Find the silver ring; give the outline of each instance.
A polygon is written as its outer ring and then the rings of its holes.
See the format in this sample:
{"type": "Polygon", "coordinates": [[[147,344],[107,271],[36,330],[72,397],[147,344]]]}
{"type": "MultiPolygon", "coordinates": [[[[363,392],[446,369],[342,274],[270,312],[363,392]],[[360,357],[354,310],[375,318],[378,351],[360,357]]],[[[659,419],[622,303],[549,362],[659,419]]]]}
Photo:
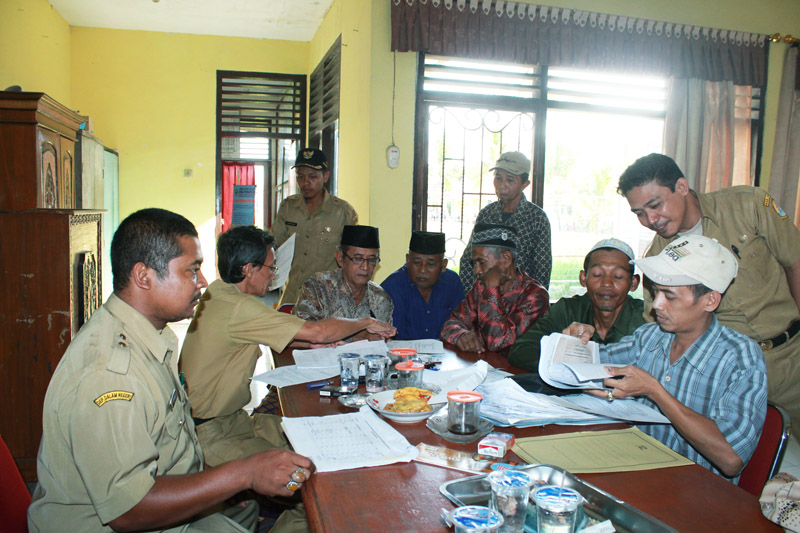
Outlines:
{"type": "Polygon", "coordinates": [[[300,487],[300,483],[296,481],[292,480],[291,480],[285,484],[285,486],[289,491],[293,492],[297,491],[300,487]]]}
{"type": "Polygon", "coordinates": [[[291,480],[300,483],[304,482],[307,479],[303,468],[302,467],[298,467],[291,475],[291,480]]]}
{"type": "Polygon", "coordinates": [[[614,400],[613,389],[609,389],[607,392],[607,396],[606,398],[608,402],[612,402],[614,400]]]}

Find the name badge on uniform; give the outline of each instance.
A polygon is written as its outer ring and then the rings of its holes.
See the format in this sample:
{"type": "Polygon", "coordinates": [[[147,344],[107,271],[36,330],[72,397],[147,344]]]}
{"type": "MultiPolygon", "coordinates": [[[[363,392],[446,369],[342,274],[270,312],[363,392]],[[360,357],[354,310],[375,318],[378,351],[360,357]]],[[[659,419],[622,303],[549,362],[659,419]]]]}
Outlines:
{"type": "Polygon", "coordinates": [[[296,226],[299,225],[295,222],[285,221],[285,225],[290,226],[296,226]]]}

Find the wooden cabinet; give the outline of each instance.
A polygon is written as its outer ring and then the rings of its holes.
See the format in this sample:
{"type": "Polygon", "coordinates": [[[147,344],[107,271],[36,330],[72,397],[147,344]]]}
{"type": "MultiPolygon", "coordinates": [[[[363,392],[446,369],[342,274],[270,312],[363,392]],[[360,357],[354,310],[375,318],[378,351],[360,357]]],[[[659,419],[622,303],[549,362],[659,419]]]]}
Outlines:
{"type": "Polygon", "coordinates": [[[87,119],[55,101],[44,93],[20,92],[0,92],[0,209],[15,210],[41,208],[71,209],[79,206],[80,191],[76,189],[75,173],[76,165],[76,141],[81,126],[87,119]]]}
{"type": "Polygon", "coordinates": [[[45,393],[53,372],[74,335],[101,303],[102,238],[101,211],[39,209],[23,211],[0,211],[0,225],[3,229],[3,236],[0,240],[0,273],[4,287],[0,294],[0,388],[3,394],[3,407],[0,411],[0,431],[27,482],[36,481],[36,458],[42,431],[42,412],[45,393]]]}

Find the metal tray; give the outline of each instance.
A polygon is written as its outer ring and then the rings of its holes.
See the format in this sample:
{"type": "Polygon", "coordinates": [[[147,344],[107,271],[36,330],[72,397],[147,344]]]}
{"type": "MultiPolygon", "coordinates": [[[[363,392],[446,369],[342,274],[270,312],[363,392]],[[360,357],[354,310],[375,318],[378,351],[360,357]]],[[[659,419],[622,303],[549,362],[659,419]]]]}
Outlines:
{"type": "MultiPolygon", "coordinates": [[[[610,520],[617,532],[623,533],[644,531],[653,532],[678,532],[675,529],[560,468],[552,465],[530,465],[519,469],[548,485],[563,485],[579,492],[585,499],[584,512],[588,517],[599,521],[610,520]]],[[[482,481],[487,475],[483,474],[445,482],[440,487],[440,491],[445,497],[458,506],[469,505],[488,505],[491,491],[482,481]]],[[[528,513],[535,512],[535,505],[530,501],[528,513]]],[[[526,527],[530,518],[526,522],[526,527]]]]}

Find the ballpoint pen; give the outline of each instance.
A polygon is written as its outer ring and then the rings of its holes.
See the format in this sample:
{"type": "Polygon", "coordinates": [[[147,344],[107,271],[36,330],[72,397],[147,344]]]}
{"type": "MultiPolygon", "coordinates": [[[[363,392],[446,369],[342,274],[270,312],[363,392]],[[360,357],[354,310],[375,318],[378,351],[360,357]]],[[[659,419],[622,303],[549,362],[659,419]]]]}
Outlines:
{"type": "Polygon", "coordinates": [[[332,385],[333,383],[332,381],[328,380],[321,380],[323,381],[312,382],[307,384],[306,387],[309,390],[319,389],[328,385],[332,385]]]}

